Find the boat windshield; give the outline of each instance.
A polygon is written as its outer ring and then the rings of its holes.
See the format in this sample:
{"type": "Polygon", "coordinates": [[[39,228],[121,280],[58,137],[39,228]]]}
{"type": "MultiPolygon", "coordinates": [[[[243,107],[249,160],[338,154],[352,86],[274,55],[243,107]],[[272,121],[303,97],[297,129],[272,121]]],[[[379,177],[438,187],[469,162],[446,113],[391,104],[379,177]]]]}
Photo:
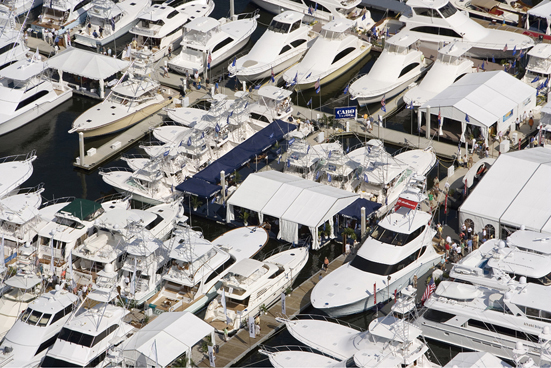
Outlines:
{"type": "Polygon", "coordinates": [[[287,23],[283,23],[275,20],[271,20],[273,21],[271,22],[268,29],[271,31],[278,33],[288,33],[291,26],[291,25],[287,23]]]}
{"type": "Polygon", "coordinates": [[[440,12],[444,18],[447,18],[453,15],[457,12],[457,9],[449,2],[438,10],[440,11],[440,12]]]}
{"type": "Polygon", "coordinates": [[[530,55],[526,69],[542,71],[546,71],[550,69],[551,65],[551,60],[547,58],[543,58],[537,57],[530,55]]]}
{"type": "Polygon", "coordinates": [[[43,313],[29,308],[21,315],[21,321],[33,326],[44,327],[47,325],[52,315],[47,313],[43,313]]]}
{"type": "Polygon", "coordinates": [[[362,271],[367,273],[379,275],[384,276],[393,274],[405,268],[414,262],[423,255],[426,250],[426,246],[424,246],[420,249],[415,251],[406,257],[395,264],[390,265],[376,262],[364,258],[357,254],[351,262],[350,261],[350,266],[358,269],[362,271]]]}
{"type": "Polygon", "coordinates": [[[405,234],[393,231],[385,228],[381,226],[377,225],[371,235],[372,238],[381,242],[397,246],[402,246],[409,243],[419,236],[424,230],[426,226],[422,226],[409,234],[405,234]]]}

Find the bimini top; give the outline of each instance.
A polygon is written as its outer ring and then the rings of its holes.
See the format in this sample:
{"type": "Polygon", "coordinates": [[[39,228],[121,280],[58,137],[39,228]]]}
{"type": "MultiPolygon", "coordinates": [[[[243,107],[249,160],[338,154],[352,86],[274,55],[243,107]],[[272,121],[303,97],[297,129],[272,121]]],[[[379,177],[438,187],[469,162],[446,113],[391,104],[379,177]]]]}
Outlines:
{"type": "Polygon", "coordinates": [[[213,18],[209,17],[200,17],[193,20],[187,24],[185,26],[186,30],[192,30],[200,32],[206,33],[219,26],[220,22],[217,20],[213,18]]]}
{"type": "Polygon", "coordinates": [[[278,101],[282,100],[288,97],[292,94],[292,91],[291,91],[281,88],[275,86],[267,85],[268,86],[261,87],[258,91],[258,95],[261,97],[272,99],[278,101]]]}
{"type": "MultiPolygon", "coordinates": [[[[531,57],[536,57],[546,59],[550,57],[551,57],[551,44],[543,43],[542,43],[535,45],[527,54],[531,57]]],[[[550,8],[550,12],[551,14],[551,10],[550,8]]]]}
{"type": "Polygon", "coordinates": [[[58,211],[58,214],[65,215],[69,215],[78,218],[83,221],[90,221],[102,214],[104,210],[100,204],[96,202],[84,199],[76,199],[64,207],[58,211]]]}
{"type": "Polygon", "coordinates": [[[409,32],[401,32],[393,36],[386,41],[388,44],[392,44],[393,45],[407,48],[419,40],[418,36],[409,32]]]}
{"type": "Polygon", "coordinates": [[[20,81],[24,81],[29,79],[41,73],[48,66],[43,62],[36,62],[25,59],[16,62],[1,70],[0,71],[0,77],[12,79],[20,81]]]}
{"type": "Polygon", "coordinates": [[[258,269],[262,266],[262,262],[252,259],[248,258],[242,260],[230,269],[229,272],[234,274],[239,275],[245,278],[247,278],[250,276],[258,269]]]}
{"type": "Polygon", "coordinates": [[[337,33],[342,33],[346,31],[354,26],[354,22],[352,20],[348,19],[341,18],[337,18],[322,26],[322,30],[337,33]]]}
{"type": "Polygon", "coordinates": [[[454,42],[442,47],[438,51],[438,53],[445,55],[447,55],[457,57],[463,56],[465,54],[471,49],[471,45],[467,43],[459,42],[454,42]]]}
{"type": "Polygon", "coordinates": [[[462,283],[446,281],[442,281],[436,290],[434,295],[440,296],[451,299],[460,300],[468,300],[476,298],[484,294],[474,286],[472,285],[462,283]]]}
{"type": "Polygon", "coordinates": [[[25,290],[27,290],[37,285],[42,282],[41,278],[35,275],[18,274],[12,277],[5,281],[5,284],[14,288],[25,290]]]}
{"type": "Polygon", "coordinates": [[[119,231],[123,229],[127,226],[132,222],[136,222],[141,223],[145,225],[150,223],[158,217],[153,213],[146,211],[138,210],[134,210],[114,209],[107,212],[100,218],[98,225],[110,229],[119,231]]]}

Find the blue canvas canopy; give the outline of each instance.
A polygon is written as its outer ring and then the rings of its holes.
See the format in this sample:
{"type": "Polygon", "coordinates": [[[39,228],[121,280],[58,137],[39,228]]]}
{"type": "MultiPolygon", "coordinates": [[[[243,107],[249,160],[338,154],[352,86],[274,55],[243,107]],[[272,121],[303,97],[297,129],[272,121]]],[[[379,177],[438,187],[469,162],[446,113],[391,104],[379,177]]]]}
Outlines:
{"type": "Polygon", "coordinates": [[[192,177],[177,186],[176,189],[186,194],[190,194],[195,195],[202,197],[209,198],[216,194],[220,191],[222,187],[218,185],[212,184],[203,180],[198,178],[192,177]]]}
{"type": "MultiPolygon", "coordinates": [[[[270,124],[237,147],[233,149],[198,173],[193,178],[201,179],[212,184],[216,184],[220,182],[220,171],[225,170],[226,177],[239,169],[257,155],[265,151],[269,148],[276,142],[282,139],[285,134],[296,129],[296,125],[279,120],[276,120],[270,124]]],[[[182,184],[176,187],[179,191],[182,184]]]]}
{"type": "Polygon", "coordinates": [[[361,221],[361,208],[365,206],[366,212],[366,216],[368,216],[372,213],[378,210],[383,204],[378,203],[362,198],[358,198],[352,203],[347,207],[340,211],[339,214],[343,216],[356,219],[361,221]]]}

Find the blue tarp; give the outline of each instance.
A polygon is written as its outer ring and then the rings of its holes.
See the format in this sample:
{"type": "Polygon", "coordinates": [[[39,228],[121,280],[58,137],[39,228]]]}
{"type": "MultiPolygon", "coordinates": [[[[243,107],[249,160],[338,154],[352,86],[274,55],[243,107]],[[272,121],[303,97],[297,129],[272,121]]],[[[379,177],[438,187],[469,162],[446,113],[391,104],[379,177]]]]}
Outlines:
{"type": "MultiPolygon", "coordinates": [[[[220,183],[220,171],[224,170],[227,176],[238,170],[257,155],[265,151],[278,141],[282,139],[285,134],[296,129],[296,125],[291,123],[285,122],[281,120],[276,120],[237,147],[233,149],[219,159],[212,163],[193,177],[214,184],[220,183]]],[[[183,183],[177,186],[178,191],[183,183]]]]}
{"type": "Polygon", "coordinates": [[[352,203],[341,211],[338,213],[341,215],[359,220],[361,220],[361,208],[365,206],[366,212],[366,216],[368,216],[372,213],[379,209],[383,205],[363,198],[358,198],[352,203]]]}
{"type": "Polygon", "coordinates": [[[222,188],[221,186],[210,183],[198,178],[192,177],[177,186],[176,189],[187,194],[197,195],[201,197],[208,198],[218,193],[222,188]]]}

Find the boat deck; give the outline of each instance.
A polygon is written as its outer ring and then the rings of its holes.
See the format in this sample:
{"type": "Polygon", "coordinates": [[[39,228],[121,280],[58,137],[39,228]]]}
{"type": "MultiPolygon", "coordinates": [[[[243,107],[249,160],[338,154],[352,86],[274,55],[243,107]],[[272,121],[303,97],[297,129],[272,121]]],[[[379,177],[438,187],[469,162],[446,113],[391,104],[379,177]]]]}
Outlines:
{"type": "MultiPolygon", "coordinates": [[[[230,366],[234,365],[248,353],[270,338],[273,334],[281,329],[285,325],[276,321],[276,317],[293,318],[310,305],[310,293],[319,280],[319,273],[316,273],[296,288],[293,291],[286,299],[286,315],[281,314],[281,302],[278,302],[268,309],[267,313],[260,317],[261,334],[254,339],[250,338],[248,330],[241,329],[225,343],[218,334],[217,338],[217,342],[220,346],[219,352],[216,355],[216,367],[230,366]]],[[[332,261],[329,265],[327,273],[321,272],[322,276],[327,275],[342,265],[345,261],[345,255],[341,255],[332,261]]],[[[209,363],[208,359],[204,359],[196,365],[199,367],[209,367],[209,363]]],[[[224,322],[220,322],[221,330],[225,327],[224,322]]],[[[216,329],[219,326],[214,326],[214,321],[212,324],[216,329]]]]}

